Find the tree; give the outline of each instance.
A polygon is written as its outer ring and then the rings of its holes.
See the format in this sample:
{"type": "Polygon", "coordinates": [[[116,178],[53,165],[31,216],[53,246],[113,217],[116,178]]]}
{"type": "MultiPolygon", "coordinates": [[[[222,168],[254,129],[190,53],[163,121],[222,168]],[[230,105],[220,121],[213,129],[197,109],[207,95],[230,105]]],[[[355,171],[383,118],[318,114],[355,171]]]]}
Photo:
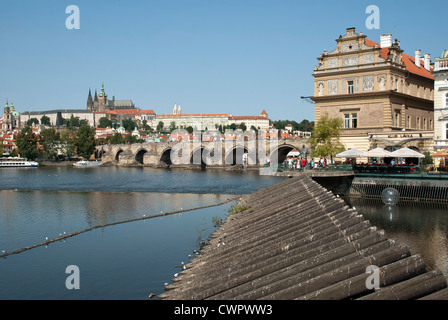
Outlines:
{"type": "Polygon", "coordinates": [[[112,127],[112,121],[110,120],[106,117],[101,117],[99,120],[98,128],[99,126],[99,128],[103,128],[112,127]]]}
{"type": "Polygon", "coordinates": [[[38,125],[39,124],[39,120],[36,118],[30,118],[26,123],[26,125],[31,127],[34,124],[38,125]]]}
{"type": "Polygon", "coordinates": [[[3,143],[3,139],[4,138],[0,137],[0,157],[2,157],[4,152],[3,143]]]}
{"type": "Polygon", "coordinates": [[[76,151],[78,155],[79,156],[86,159],[89,159],[94,152],[95,148],[95,130],[91,127],[88,125],[83,124],[79,129],[77,137],[75,141],[76,151]]]}
{"type": "Polygon", "coordinates": [[[73,128],[67,128],[61,135],[61,148],[68,158],[70,158],[74,156],[76,147],[76,133],[73,128]]]}
{"type": "Polygon", "coordinates": [[[122,121],[122,125],[125,129],[126,131],[131,132],[137,127],[137,122],[131,119],[125,119],[123,120],[122,121]]]}
{"type": "Polygon", "coordinates": [[[331,162],[333,162],[333,156],[338,153],[343,151],[344,147],[339,140],[341,134],[343,130],[343,123],[342,119],[338,118],[331,118],[326,114],[322,116],[319,122],[317,122],[312,133],[311,137],[309,141],[313,150],[311,153],[311,156],[316,157],[324,157],[331,156],[331,162]]]}
{"type": "Polygon", "coordinates": [[[186,129],[189,134],[193,133],[194,129],[192,126],[188,126],[187,128],[186,126],[186,129]]]}
{"type": "Polygon", "coordinates": [[[170,132],[173,132],[176,128],[176,124],[174,121],[170,123],[170,127],[169,128],[170,132]]]}
{"type": "Polygon", "coordinates": [[[68,126],[71,127],[80,127],[80,118],[78,117],[74,117],[73,113],[68,121],[68,126]]]}
{"type": "Polygon", "coordinates": [[[51,125],[50,118],[47,116],[45,115],[41,117],[40,122],[43,125],[49,126],[51,125]]]}
{"type": "Polygon", "coordinates": [[[244,131],[246,131],[247,127],[245,123],[243,122],[239,124],[238,127],[240,129],[244,131]]]}
{"type": "Polygon", "coordinates": [[[157,130],[160,131],[164,128],[164,123],[161,121],[160,120],[157,126],[157,130]]]}
{"type": "Polygon", "coordinates": [[[61,138],[60,133],[53,129],[49,128],[50,129],[45,129],[41,131],[40,138],[40,143],[43,147],[44,157],[48,159],[55,159],[58,153],[58,150],[60,146],[61,138]]]}
{"type": "Polygon", "coordinates": [[[25,125],[19,133],[16,138],[16,145],[18,149],[18,153],[22,156],[30,160],[35,160],[38,156],[38,151],[37,147],[38,139],[37,135],[33,131],[29,125],[25,125]]]}
{"type": "Polygon", "coordinates": [[[124,144],[125,142],[125,138],[123,138],[122,134],[118,132],[115,132],[115,133],[112,137],[110,141],[111,144],[124,144]]]}

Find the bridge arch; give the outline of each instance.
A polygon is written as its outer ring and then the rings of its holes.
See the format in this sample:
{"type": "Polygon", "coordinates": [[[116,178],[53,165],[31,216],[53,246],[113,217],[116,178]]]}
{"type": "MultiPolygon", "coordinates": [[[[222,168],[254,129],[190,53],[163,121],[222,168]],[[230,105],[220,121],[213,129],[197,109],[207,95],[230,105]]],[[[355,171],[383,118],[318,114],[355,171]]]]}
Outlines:
{"type": "MultiPolygon", "coordinates": [[[[247,147],[243,146],[235,146],[226,153],[224,161],[225,164],[235,166],[233,165],[243,164],[243,154],[247,154],[247,156],[252,156],[247,147]]],[[[256,158],[255,160],[254,158],[252,163],[255,163],[256,158]]]]}
{"type": "Polygon", "coordinates": [[[115,154],[114,160],[118,162],[120,161],[120,154],[124,151],[120,148],[115,154]]]}
{"type": "Polygon", "coordinates": [[[161,155],[159,159],[159,163],[163,163],[167,165],[171,165],[172,164],[171,155],[172,148],[170,147],[162,151],[161,155]]]}
{"type": "Polygon", "coordinates": [[[138,150],[135,155],[135,160],[142,165],[144,165],[144,155],[149,151],[143,148],[142,148],[138,150]]]}
{"type": "Polygon", "coordinates": [[[200,165],[202,167],[200,168],[205,168],[207,164],[206,163],[204,160],[204,154],[207,156],[209,153],[208,149],[206,147],[202,146],[197,148],[191,152],[190,160],[190,164],[196,165],[200,165]],[[199,160],[200,158],[200,162],[199,164],[199,160]]]}
{"type": "Polygon", "coordinates": [[[286,158],[288,153],[292,150],[297,148],[296,146],[289,144],[279,144],[278,147],[271,151],[271,161],[276,160],[277,158],[277,163],[281,165],[286,158]]]}

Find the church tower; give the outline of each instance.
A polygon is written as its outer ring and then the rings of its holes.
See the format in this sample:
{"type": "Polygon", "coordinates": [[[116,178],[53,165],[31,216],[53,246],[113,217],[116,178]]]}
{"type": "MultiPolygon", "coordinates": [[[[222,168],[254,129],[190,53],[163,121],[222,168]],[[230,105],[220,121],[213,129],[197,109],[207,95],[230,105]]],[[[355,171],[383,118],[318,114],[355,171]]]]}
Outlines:
{"type": "Polygon", "coordinates": [[[91,94],[91,90],[89,88],[89,91],[87,103],[87,110],[93,111],[94,110],[94,106],[93,99],[91,94]]]}
{"type": "Polygon", "coordinates": [[[107,104],[108,106],[108,100],[106,92],[105,94],[104,84],[103,82],[102,86],[101,91],[98,96],[98,111],[100,112],[104,112],[106,109],[107,104]]]}

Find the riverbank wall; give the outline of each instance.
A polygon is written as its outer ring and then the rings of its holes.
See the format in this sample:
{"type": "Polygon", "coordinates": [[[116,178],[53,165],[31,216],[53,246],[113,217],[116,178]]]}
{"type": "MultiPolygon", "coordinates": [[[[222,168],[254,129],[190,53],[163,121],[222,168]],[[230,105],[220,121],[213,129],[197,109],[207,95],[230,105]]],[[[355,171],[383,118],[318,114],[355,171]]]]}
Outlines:
{"type": "Polygon", "coordinates": [[[307,175],[300,175],[243,197],[219,229],[212,235],[211,239],[186,266],[158,298],[164,299],[181,300],[212,299],[236,299],[240,300],[267,299],[279,300],[346,299],[448,299],[448,292],[446,279],[440,270],[428,270],[421,256],[411,254],[408,248],[387,238],[384,232],[373,226],[340,198],[320,185],[307,175]]]}

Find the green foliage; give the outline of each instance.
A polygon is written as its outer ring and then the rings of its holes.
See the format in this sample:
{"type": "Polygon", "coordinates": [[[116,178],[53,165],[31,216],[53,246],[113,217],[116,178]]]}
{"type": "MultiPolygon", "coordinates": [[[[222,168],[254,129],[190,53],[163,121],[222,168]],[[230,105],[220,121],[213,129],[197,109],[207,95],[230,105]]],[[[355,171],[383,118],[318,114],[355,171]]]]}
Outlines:
{"type": "Polygon", "coordinates": [[[159,131],[163,129],[164,125],[165,124],[161,121],[159,121],[159,122],[156,129],[159,131]]]}
{"type": "Polygon", "coordinates": [[[422,153],[426,156],[421,160],[421,165],[424,166],[431,164],[433,164],[434,163],[430,153],[429,151],[426,151],[422,153]]]}
{"type": "Polygon", "coordinates": [[[16,144],[18,151],[21,156],[26,158],[30,160],[35,160],[38,156],[38,151],[37,146],[38,138],[36,134],[35,135],[30,126],[26,125],[19,133],[16,138],[16,144]]]}
{"type": "Polygon", "coordinates": [[[111,144],[124,144],[125,142],[125,140],[121,133],[117,132],[115,132],[110,141],[111,144]]]}
{"type": "Polygon", "coordinates": [[[103,128],[112,127],[112,121],[110,120],[106,117],[101,117],[99,120],[98,128],[103,128]]]}
{"type": "Polygon", "coordinates": [[[230,214],[233,214],[241,212],[247,210],[247,207],[235,205],[232,205],[228,210],[227,212],[230,214]]]}
{"type": "Polygon", "coordinates": [[[47,159],[55,159],[58,153],[59,145],[60,147],[61,138],[60,133],[53,129],[49,128],[50,129],[45,129],[41,131],[40,136],[40,144],[42,145],[43,149],[44,157],[47,159]]]}
{"type": "Polygon", "coordinates": [[[311,157],[325,157],[330,156],[331,158],[336,154],[343,151],[344,149],[343,145],[339,141],[341,134],[343,130],[343,123],[342,119],[338,118],[330,118],[326,113],[315,126],[311,137],[309,141],[313,150],[311,153],[311,157]]]}
{"type": "Polygon", "coordinates": [[[26,123],[26,125],[31,127],[34,124],[38,125],[39,124],[39,120],[36,118],[30,118],[26,123]]]}
{"type": "Polygon", "coordinates": [[[41,117],[40,122],[40,123],[44,125],[49,126],[51,125],[50,118],[47,116],[45,115],[41,117]]]}
{"type": "Polygon", "coordinates": [[[75,143],[76,149],[78,156],[83,157],[81,158],[89,159],[94,152],[95,148],[95,130],[91,127],[85,124],[80,127],[75,143]]]}
{"type": "Polygon", "coordinates": [[[68,129],[61,133],[61,148],[62,152],[66,154],[67,157],[73,157],[75,153],[76,145],[77,134],[73,128],[66,128],[68,129]]]}
{"type": "Polygon", "coordinates": [[[271,121],[271,124],[277,129],[285,129],[285,125],[291,124],[293,129],[291,130],[296,131],[306,131],[311,132],[314,128],[315,124],[314,121],[310,122],[309,120],[304,119],[299,123],[293,120],[283,120],[271,121]]]}
{"type": "Polygon", "coordinates": [[[137,127],[137,124],[135,120],[129,119],[126,119],[122,120],[122,127],[124,127],[126,131],[131,132],[137,127]]]}

